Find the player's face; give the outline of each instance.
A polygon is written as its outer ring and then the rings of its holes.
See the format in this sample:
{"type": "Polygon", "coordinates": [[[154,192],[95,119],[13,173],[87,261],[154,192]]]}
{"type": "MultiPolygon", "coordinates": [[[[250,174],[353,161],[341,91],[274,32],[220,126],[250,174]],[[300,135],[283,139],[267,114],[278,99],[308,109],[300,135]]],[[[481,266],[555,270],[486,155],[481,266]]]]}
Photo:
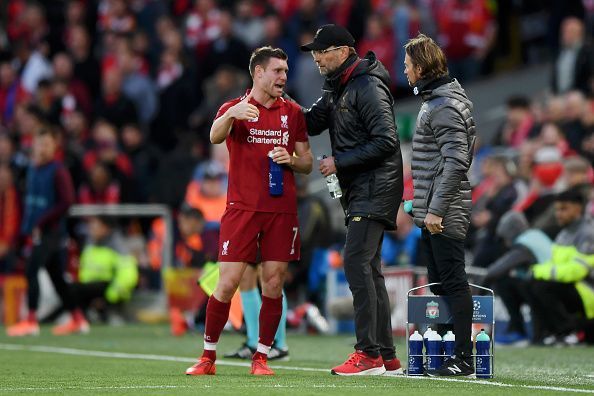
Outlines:
{"type": "Polygon", "coordinates": [[[260,81],[261,88],[269,95],[274,98],[279,98],[282,94],[287,81],[287,76],[288,68],[287,61],[277,58],[270,58],[266,67],[262,69],[260,81]]]}
{"type": "Polygon", "coordinates": [[[414,66],[412,60],[407,53],[406,55],[405,53],[404,71],[404,75],[405,74],[408,80],[409,85],[412,86],[420,79],[420,70],[419,68],[414,66]]]}

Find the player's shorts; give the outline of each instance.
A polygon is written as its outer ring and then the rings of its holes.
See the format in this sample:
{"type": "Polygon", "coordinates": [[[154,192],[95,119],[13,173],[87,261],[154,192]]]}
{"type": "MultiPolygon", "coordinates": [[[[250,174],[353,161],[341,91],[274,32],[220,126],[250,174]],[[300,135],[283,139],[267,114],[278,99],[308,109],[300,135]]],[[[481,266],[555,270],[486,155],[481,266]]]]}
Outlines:
{"type": "Polygon", "coordinates": [[[287,262],[300,259],[300,240],[298,222],[296,214],[256,212],[227,208],[221,220],[218,261],[223,262],[244,262],[255,263],[259,252],[261,261],[276,261],[287,262]]]}

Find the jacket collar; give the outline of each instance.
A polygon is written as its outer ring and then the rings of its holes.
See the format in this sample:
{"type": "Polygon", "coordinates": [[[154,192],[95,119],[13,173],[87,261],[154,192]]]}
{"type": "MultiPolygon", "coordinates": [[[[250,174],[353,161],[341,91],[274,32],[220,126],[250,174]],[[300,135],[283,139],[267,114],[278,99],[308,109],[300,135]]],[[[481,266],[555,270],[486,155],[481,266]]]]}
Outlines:
{"type": "Polygon", "coordinates": [[[342,86],[346,84],[350,78],[353,72],[362,60],[355,53],[347,58],[343,64],[336,70],[332,73],[326,77],[324,84],[323,89],[327,91],[336,91],[342,86]]]}
{"type": "Polygon", "coordinates": [[[429,93],[435,89],[441,86],[451,82],[454,80],[448,75],[440,77],[431,79],[422,79],[417,81],[413,86],[413,93],[416,95],[429,93]]]}

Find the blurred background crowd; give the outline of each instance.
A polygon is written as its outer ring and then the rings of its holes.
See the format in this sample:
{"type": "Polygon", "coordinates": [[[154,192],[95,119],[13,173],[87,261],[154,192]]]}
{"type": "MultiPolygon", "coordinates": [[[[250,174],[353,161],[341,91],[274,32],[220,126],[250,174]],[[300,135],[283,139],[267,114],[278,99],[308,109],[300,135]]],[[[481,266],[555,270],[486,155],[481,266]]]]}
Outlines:
{"type": "MultiPolygon", "coordinates": [[[[354,35],[360,56],[372,49],[390,72],[397,115],[401,101],[413,100],[403,72],[403,44],[420,31],[438,40],[448,57],[450,73],[466,86],[547,63],[547,77],[538,94],[525,94],[521,86],[511,86],[497,130],[489,135],[481,134],[472,170],[474,190],[472,226],[468,244],[468,267],[487,269],[476,271],[479,280],[498,284],[498,292],[509,290],[507,278],[487,272],[489,267],[509,251],[508,231],[498,228],[501,218],[511,210],[524,214],[528,227],[541,230],[553,241],[564,227],[554,215],[557,193],[578,187],[583,195],[583,214],[591,217],[594,152],[594,50],[591,46],[594,28],[594,1],[430,0],[120,0],[4,0],[0,7],[0,275],[22,274],[33,235],[23,231],[23,201],[32,187],[26,182],[36,135],[50,129],[57,139],[55,158],[65,165],[72,180],[76,204],[165,204],[175,213],[172,263],[161,263],[166,230],[164,220],[128,217],[104,224],[122,234],[139,270],[138,290],[161,290],[163,268],[203,268],[207,262],[216,261],[218,224],[225,208],[228,154],[224,145],[209,145],[208,136],[212,120],[222,102],[241,95],[249,85],[248,62],[252,50],[265,44],[283,48],[289,56],[288,93],[306,108],[319,98],[322,79],[309,54],[299,53],[298,46],[311,40],[318,27],[328,22],[343,25],[354,35]]],[[[340,267],[340,246],[344,232],[336,202],[330,201],[324,190],[314,187],[319,175],[298,178],[299,217],[303,242],[302,261],[292,264],[288,287],[289,305],[295,307],[307,300],[325,309],[324,278],[327,268],[340,267]]],[[[401,210],[398,231],[386,234],[382,256],[385,266],[416,266],[416,245],[421,232],[401,210]]],[[[68,220],[68,242],[64,247],[68,273],[75,279],[79,276],[80,254],[93,232],[84,220],[68,220]]],[[[399,129],[406,160],[411,124],[399,129]]],[[[412,197],[409,163],[405,161],[406,199],[412,197]]],[[[510,329],[524,339],[524,328],[510,329]]]]}

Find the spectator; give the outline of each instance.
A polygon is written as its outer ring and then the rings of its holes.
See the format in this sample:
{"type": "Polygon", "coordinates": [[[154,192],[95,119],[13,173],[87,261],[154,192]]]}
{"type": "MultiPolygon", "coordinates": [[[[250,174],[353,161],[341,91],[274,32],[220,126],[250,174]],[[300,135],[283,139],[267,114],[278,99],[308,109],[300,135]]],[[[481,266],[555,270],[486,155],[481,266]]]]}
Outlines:
{"type": "Polygon", "coordinates": [[[138,118],[136,110],[132,102],[122,91],[122,72],[117,69],[111,69],[103,75],[102,86],[102,94],[96,105],[96,117],[105,119],[119,128],[126,123],[136,122],[138,118]]]}
{"type": "Polygon", "coordinates": [[[39,48],[33,47],[26,43],[21,41],[16,44],[15,48],[15,52],[22,66],[21,81],[25,90],[29,94],[34,93],[39,82],[44,79],[51,78],[52,74],[52,69],[51,64],[47,58],[47,53],[48,49],[46,45],[39,45],[39,48]]]}
{"type": "MultiPolygon", "coordinates": [[[[311,57],[309,53],[299,52],[295,58],[295,79],[287,82],[292,85],[298,102],[307,108],[311,107],[320,97],[320,88],[323,84],[324,78],[320,75],[319,70],[315,63],[311,61],[311,57]]],[[[314,35],[312,31],[305,31],[300,34],[300,45],[304,45],[313,41],[314,35]]]]}
{"type": "Polygon", "coordinates": [[[78,198],[79,204],[115,204],[120,203],[121,197],[119,181],[114,180],[111,174],[109,167],[101,162],[98,162],[93,165],[88,174],[89,183],[84,183],[79,189],[78,198]]]}
{"type": "Polygon", "coordinates": [[[579,90],[585,95],[592,93],[592,79],[594,76],[594,52],[590,44],[586,42],[586,38],[583,21],[575,17],[569,17],[564,19],[561,25],[560,42],[561,46],[560,50],[555,59],[552,76],[552,87],[554,92],[562,94],[572,90],[579,90]]]}
{"type": "Polygon", "coordinates": [[[434,5],[439,33],[438,40],[443,48],[448,60],[448,68],[452,76],[463,82],[470,82],[479,76],[481,64],[493,46],[496,36],[497,27],[491,11],[486,0],[445,0],[434,5]]]}
{"type": "MultiPolygon", "coordinates": [[[[256,13],[253,0],[238,0],[235,9],[235,17],[232,22],[234,35],[242,40],[248,49],[255,49],[262,40],[264,36],[264,29],[265,27],[262,18],[258,15],[256,13]]],[[[221,20],[221,33],[224,34],[225,29],[223,20],[221,20]]],[[[222,15],[224,15],[224,10],[222,15]]]]}
{"type": "MultiPolygon", "coordinates": [[[[530,302],[530,297],[527,291],[529,284],[524,278],[531,265],[549,260],[551,256],[552,241],[548,236],[538,229],[530,228],[525,216],[519,212],[510,211],[502,216],[497,226],[496,233],[504,242],[508,250],[494,262],[487,265],[488,271],[482,282],[488,286],[493,285],[503,302],[509,315],[509,320],[506,330],[495,337],[495,342],[506,345],[522,346],[528,344],[528,333],[524,325],[524,320],[521,310],[521,306],[530,302]]],[[[537,318],[533,318],[533,328],[537,333],[542,324],[537,323],[537,318]]]]}
{"type": "Polygon", "coordinates": [[[70,28],[68,36],[66,39],[66,44],[68,51],[73,61],[73,75],[77,76],[87,87],[92,98],[97,98],[100,93],[100,87],[101,75],[99,62],[93,57],[90,38],[87,29],[82,25],[75,25],[70,28]]]}
{"type": "Polygon", "coordinates": [[[535,119],[530,107],[531,105],[529,99],[523,96],[512,96],[507,101],[507,112],[505,122],[495,142],[496,145],[503,146],[509,146],[517,148],[521,145],[528,139],[536,134],[535,123],[535,119]]]}
{"type": "Polygon", "coordinates": [[[186,66],[183,65],[179,54],[172,50],[165,50],[161,56],[161,60],[157,74],[157,86],[159,93],[159,99],[160,107],[159,112],[152,126],[150,140],[164,151],[169,151],[173,149],[178,142],[178,134],[187,127],[189,116],[195,104],[194,100],[193,83],[192,79],[186,66]]]}
{"type": "Polygon", "coordinates": [[[9,274],[14,271],[16,264],[15,248],[18,237],[18,232],[20,225],[20,213],[19,196],[13,178],[12,172],[10,166],[6,163],[0,163],[0,274],[9,274]]]}
{"type": "Polygon", "coordinates": [[[366,29],[364,37],[358,44],[357,51],[360,54],[365,54],[369,51],[373,51],[376,55],[377,59],[382,62],[388,71],[393,83],[395,80],[395,70],[394,66],[395,56],[395,46],[394,37],[390,29],[384,24],[384,20],[382,16],[378,14],[372,14],[367,19],[366,29]]]}
{"type": "Polygon", "coordinates": [[[518,196],[514,183],[515,168],[511,162],[504,157],[492,157],[491,162],[490,178],[492,182],[483,197],[482,202],[477,203],[474,208],[471,219],[471,224],[475,230],[476,244],[477,246],[473,263],[474,266],[484,267],[493,262],[504,253],[504,247],[502,242],[496,235],[496,228],[502,215],[512,208],[518,196]]]}
{"type": "Polygon", "coordinates": [[[131,13],[128,8],[127,2],[123,0],[101,0],[99,4],[99,13],[98,26],[101,31],[107,31],[119,33],[131,33],[136,25],[135,17],[131,13]]]}
{"type": "Polygon", "coordinates": [[[189,184],[186,192],[185,201],[191,206],[199,210],[203,213],[205,220],[208,222],[220,223],[221,219],[226,208],[227,200],[227,175],[225,169],[219,164],[210,160],[203,166],[199,166],[203,171],[200,178],[194,178],[189,184]]]}
{"type": "Polygon", "coordinates": [[[579,342],[576,332],[586,330],[586,339],[590,342],[594,342],[593,324],[594,316],[594,292],[588,280],[594,266],[594,225],[591,219],[584,218],[584,197],[577,188],[561,192],[555,199],[555,215],[559,225],[563,227],[562,232],[558,235],[552,248],[550,260],[534,265],[531,269],[533,280],[531,290],[534,296],[531,305],[533,314],[539,317],[540,322],[543,323],[545,332],[540,340],[546,345],[557,343],[574,344],[579,342]]]}
{"type": "Polygon", "coordinates": [[[131,183],[134,173],[132,164],[126,154],[122,152],[118,145],[117,131],[114,125],[104,121],[98,121],[95,125],[93,131],[93,148],[86,151],[83,160],[83,164],[85,171],[89,172],[97,162],[103,162],[108,168],[123,190],[122,195],[123,200],[126,201],[131,197],[133,187],[131,183]]]}
{"type": "Polygon", "coordinates": [[[198,59],[203,59],[207,49],[212,42],[220,35],[220,11],[216,6],[215,0],[194,0],[194,6],[187,16],[185,23],[185,30],[184,34],[186,46],[194,50],[198,59]]]}
{"type": "Polygon", "coordinates": [[[156,174],[161,153],[156,147],[146,141],[145,137],[137,124],[126,124],[122,130],[122,142],[124,152],[131,161],[134,172],[136,196],[133,197],[134,202],[150,202],[150,194],[153,188],[154,178],[156,174]]]}
{"type": "MultiPolygon", "coordinates": [[[[123,76],[122,87],[123,94],[133,102],[135,106],[139,123],[146,129],[155,116],[158,110],[158,100],[156,88],[152,80],[145,74],[141,73],[142,60],[132,52],[130,41],[126,41],[126,44],[119,49],[117,55],[117,62],[123,76]]],[[[129,122],[134,120],[126,120],[129,122]]]]}
{"type": "Polygon", "coordinates": [[[37,311],[40,293],[38,279],[39,268],[45,267],[56,290],[64,306],[72,313],[72,320],[84,327],[84,321],[75,311],[64,276],[63,248],[66,235],[65,215],[68,209],[75,201],[75,194],[70,177],[64,165],[54,159],[57,151],[57,138],[56,133],[46,128],[39,131],[34,138],[32,162],[28,171],[23,220],[21,226],[21,234],[30,241],[31,251],[26,264],[28,314],[26,318],[14,325],[7,328],[7,335],[13,336],[39,335],[39,327],[37,319],[37,311]]]}
{"type": "Polygon", "coordinates": [[[209,134],[211,122],[219,108],[220,104],[239,96],[244,92],[248,82],[246,74],[231,66],[223,65],[218,68],[213,76],[205,80],[203,89],[205,96],[197,109],[193,111],[190,116],[189,123],[192,128],[198,130],[198,134],[202,140],[206,145],[210,145],[209,134]]]}
{"type": "MultiPolygon", "coordinates": [[[[203,69],[203,77],[209,77],[222,65],[229,65],[243,71],[247,70],[250,57],[250,52],[244,41],[241,37],[248,36],[245,32],[240,36],[235,33],[233,29],[233,17],[229,11],[221,11],[219,19],[219,24],[220,32],[217,38],[213,40],[212,44],[207,52],[206,56],[203,61],[205,65],[203,69]]],[[[256,45],[260,41],[260,37],[257,37],[256,45]]]]}
{"type": "MultiPolygon", "coordinates": [[[[216,261],[218,252],[218,228],[213,228],[205,227],[205,220],[200,210],[192,207],[184,202],[181,207],[174,224],[173,259],[172,266],[178,268],[201,268],[209,261],[216,261]]],[[[151,236],[148,243],[149,261],[152,269],[157,271],[162,269],[163,242],[166,230],[162,219],[158,219],[153,222],[151,229],[151,236]]]]}
{"type": "Polygon", "coordinates": [[[72,59],[68,54],[62,52],[55,55],[53,59],[53,70],[54,78],[63,81],[67,86],[67,91],[74,99],[72,108],[79,106],[88,118],[92,112],[92,102],[89,90],[87,86],[84,83],[74,76],[74,67],[72,59]]]}
{"type": "Polygon", "coordinates": [[[73,302],[80,321],[71,320],[53,330],[55,335],[68,335],[78,333],[85,333],[89,331],[89,324],[84,318],[84,312],[98,298],[101,302],[101,306],[112,306],[129,300],[138,281],[138,271],[136,259],[129,252],[120,234],[116,232],[114,222],[111,218],[94,216],[88,220],[89,228],[89,239],[86,243],[81,254],[78,281],[70,285],[73,302]]]}
{"type": "Polygon", "coordinates": [[[570,91],[565,96],[565,116],[561,126],[571,149],[577,152],[579,152],[586,130],[585,126],[583,122],[584,115],[588,109],[588,105],[583,94],[578,91],[570,91]]]}
{"type": "Polygon", "coordinates": [[[0,59],[0,124],[9,127],[11,127],[16,107],[19,104],[25,103],[28,99],[28,94],[21,83],[17,71],[13,65],[11,59],[7,57],[0,59]]]}

